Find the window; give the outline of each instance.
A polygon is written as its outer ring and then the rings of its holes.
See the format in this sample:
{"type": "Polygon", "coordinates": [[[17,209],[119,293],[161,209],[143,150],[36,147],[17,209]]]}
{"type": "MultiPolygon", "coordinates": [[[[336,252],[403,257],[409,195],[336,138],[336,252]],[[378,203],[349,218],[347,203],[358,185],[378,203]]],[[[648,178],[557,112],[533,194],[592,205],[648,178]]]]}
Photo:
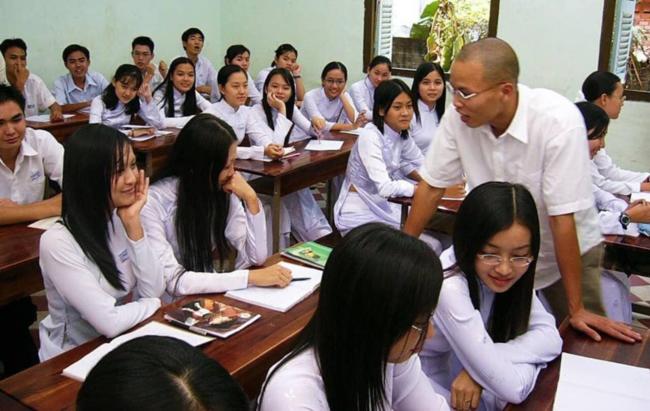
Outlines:
{"type": "Polygon", "coordinates": [[[392,59],[394,74],[412,77],[418,65],[426,59],[440,62],[447,69],[454,55],[461,48],[463,40],[473,41],[483,37],[496,35],[499,4],[499,0],[365,0],[364,53],[364,67],[374,55],[384,55],[392,59]],[[431,24],[440,30],[431,32],[431,24]]]}

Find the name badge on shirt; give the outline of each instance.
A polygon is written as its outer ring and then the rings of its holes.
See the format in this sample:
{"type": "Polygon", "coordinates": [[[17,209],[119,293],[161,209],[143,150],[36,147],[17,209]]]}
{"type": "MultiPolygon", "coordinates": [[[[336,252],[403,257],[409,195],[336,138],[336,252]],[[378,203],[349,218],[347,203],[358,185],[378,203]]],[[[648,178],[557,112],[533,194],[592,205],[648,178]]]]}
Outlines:
{"type": "Polygon", "coordinates": [[[124,249],[118,256],[120,260],[123,263],[130,259],[129,258],[127,249],[124,249]]]}
{"type": "Polygon", "coordinates": [[[37,170],[33,172],[32,173],[30,176],[30,180],[33,182],[39,180],[42,176],[43,175],[41,171],[42,170],[37,170]]]}

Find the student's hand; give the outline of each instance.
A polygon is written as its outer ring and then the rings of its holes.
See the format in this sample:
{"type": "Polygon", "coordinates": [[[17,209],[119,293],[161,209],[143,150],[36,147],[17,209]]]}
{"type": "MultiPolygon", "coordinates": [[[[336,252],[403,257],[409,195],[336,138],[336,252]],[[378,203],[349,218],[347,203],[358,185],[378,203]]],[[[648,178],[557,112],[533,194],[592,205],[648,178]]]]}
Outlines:
{"type": "Polygon", "coordinates": [[[24,88],[27,80],[29,77],[30,73],[25,64],[21,63],[15,64],[17,65],[12,66],[10,71],[15,81],[14,87],[20,91],[24,93],[24,88]]]}
{"type": "Polygon", "coordinates": [[[358,115],[354,122],[352,123],[353,129],[362,128],[367,124],[367,122],[366,118],[362,115],[358,115]]]}
{"type": "Polygon", "coordinates": [[[312,126],[315,130],[319,132],[323,130],[326,124],[326,121],[322,118],[317,116],[313,116],[311,120],[312,126]]]}
{"type": "Polygon", "coordinates": [[[54,103],[50,108],[50,118],[51,122],[59,122],[64,120],[62,109],[60,105],[56,103],[54,103]]]}
{"type": "Polygon", "coordinates": [[[474,381],[472,377],[463,369],[454,380],[451,385],[451,392],[450,405],[453,409],[461,411],[467,411],[477,409],[479,405],[482,391],[482,387],[474,381]]]}
{"type": "Polygon", "coordinates": [[[263,287],[275,286],[284,288],[290,284],[292,278],[291,271],[285,267],[284,267],[279,264],[276,264],[269,267],[255,270],[250,270],[248,280],[249,285],[253,285],[263,287]]]}
{"type": "Polygon", "coordinates": [[[278,159],[282,157],[284,155],[284,151],[283,147],[277,144],[270,143],[272,144],[269,144],[265,147],[264,154],[269,157],[274,159],[278,159]]]}
{"type": "Polygon", "coordinates": [[[586,334],[596,341],[601,341],[601,337],[596,330],[606,333],[612,337],[628,343],[633,343],[642,340],[641,335],[633,330],[627,325],[590,312],[582,308],[569,316],[570,323],[573,328],[586,334]]]}
{"type": "Polygon", "coordinates": [[[650,203],[643,200],[639,200],[630,204],[628,208],[625,211],[629,216],[632,222],[639,223],[650,223],[650,203]]]}
{"type": "Polygon", "coordinates": [[[4,198],[0,198],[0,207],[16,207],[20,205],[10,199],[4,198]]]}
{"type": "Polygon", "coordinates": [[[268,93],[267,96],[267,102],[269,106],[275,109],[279,112],[286,116],[286,106],[284,102],[276,97],[274,93],[268,93]]]}
{"type": "Polygon", "coordinates": [[[211,95],[212,87],[208,85],[203,85],[201,86],[197,86],[195,90],[201,94],[210,96],[211,95]]]}
{"type": "Polygon", "coordinates": [[[149,128],[145,128],[131,129],[128,134],[132,137],[136,137],[149,136],[155,134],[155,128],[151,127],[147,127],[149,128]]]}
{"type": "Polygon", "coordinates": [[[123,224],[128,237],[135,242],[140,239],[145,235],[140,220],[140,213],[147,200],[149,184],[149,178],[145,177],[144,170],[139,170],[135,187],[134,202],[127,206],[117,208],[117,214],[123,224]]]}
{"type": "Polygon", "coordinates": [[[642,192],[646,192],[650,191],[650,182],[644,182],[640,184],[640,189],[642,192]]]}
{"type": "Polygon", "coordinates": [[[235,195],[242,200],[246,201],[253,199],[257,201],[257,195],[254,190],[246,180],[242,176],[239,172],[235,172],[228,182],[223,185],[222,190],[226,192],[231,193],[235,195]]]}
{"type": "Polygon", "coordinates": [[[166,77],[168,70],[168,66],[164,60],[160,60],[159,62],[158,69],[160,73],[163,78],[166,77]]]}
{"type": "Polygon", "coordinates": [[[302,75],[301,74],[301,68],[300,64],[296,63],[291,67],[291,72],[294,77],[302,75]]]}
{"type": "Polygon", "coordinates": [[[145,79],[142,84],[138,91],[137,95],[148,103],[151,103],[152,99],[152,93],[151,89],[150,82],[145,79]]]}

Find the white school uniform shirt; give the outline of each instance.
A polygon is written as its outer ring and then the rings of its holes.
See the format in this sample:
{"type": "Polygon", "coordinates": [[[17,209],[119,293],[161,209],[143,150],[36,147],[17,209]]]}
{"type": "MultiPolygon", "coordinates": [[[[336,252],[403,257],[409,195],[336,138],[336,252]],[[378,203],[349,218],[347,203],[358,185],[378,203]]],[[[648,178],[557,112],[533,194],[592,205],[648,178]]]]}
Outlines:
{"type": "Polygon", "coordinates": [[[264,84],[268,75],[275,67],[274,66],[270,66],[260,70],[255,80],[254,84],[259,93],[262,93],[264,84]]]}
{"type": "MultiPolygon", "coordinates": [[[[25,108],[24,112],[26,117],[37,115],[42,111],[47,110],[52,104],[56,103],[56,100],[47,87],[43,80],[38,76],[30,72],[29,76],[24,86],[23,95],[25,99],[25,108]]],[[[2,84],[11,85],[7,79],[5,72],[5,77],[2,81],[2,84]]]]}
{"type": "MultiPolygon", "coordinates": [[[[119,128],[122,126],[130,124],[131,120],[131,115],[126,113],[126,106],[118,100],[116,107],[113,110],[106,108],[101,95],[94,98],[91,102],[89,124],[99,123],[104,124],[114,128],[119,128]]],[[[153,100],[148,104],[144,99],[140,99],[140,108],[137,114],[149,125],[159,129],[164,128],[163,119],[153,100]]]]}
{"type": "Polygon", "coordinates": [[[389,202],[388,197],[411,197],[414,193],[416,183],[407,176],[421,167],[423,160],[422,153],[410,137],[402,138],[400,134],[385,124],[383,133],[373,124],[368,124],[361,132],[350,154],[342,188],[334,208],[335,223],[339,230],[345,232],[366,222],[379,221],[399,228],[400,220],[400,206],[389,202]],[[347,219],[345,215],[351,212],[355,213],[353,218],[347,219]],[[356,194],[349,191],[352,185],[356,188],[356,194]],[[357,195],[363,202],[355,201],[357,195]]]}
{"type": "Polygon", "coordinates": [[[350,88],[350,93],[354,105],[357,111],[360,112],[366,111],[366,118],[372,118],[374,103],[374,97],[375,87],[367,75],[365,78],[354,83],[350,88]]]}
{"type": "MultiPolygon", "coordinates": [[[[153,96],[154,105],[159,109],[160,116],[163,120],[163,127],[166,128],[170,127],[175,128],[183,128],[187,122],[193,118],[193,115],[188,116],[184,116],[182,110],[182,106],[185,101],[186,93],[182,93],[173,86],[174,113],[174,117],[167,117],[166,113],[169,102],[163,101],[164,99],[165,92],[161,89],[155,92],[153,96]]],[[[197,92],[195,92],[196,98],[196,104],[200,113],[210,108],[211,104],[197,92]]]]}
{"type": "Polygon", "coordinates": [[[419,122],[414,114],[410,127],[409,134],[423,154],[426,153],[435,135],[435,133],[439,123],[438,115],[435,109],[435,105],[431,110],[423,101],[418,98],[418,106],[420,117],[419,122]]]}
{"type": "MultiPolygon", "coordinates": [[[[561,353],[562,341],[552,316],[546,311],[535,293],[531,293],[532,301],[528,329],[524,334],[504,343],[495,343],[485,328],[494,302],[495,294],[479,279],[480,310],[475,309],[471,301],[466,276],[456,267],[446,272],[437,306],[432,321],[436,331],[433,337],[426,340],[420,355],[423,371],[430,379],[434,388],[439,392],[450,391],[451,384],[461,370],[465,369],[484,390],[481,397],[483,409],[492,410],[501,410],[508,403],[517,404],[525,400],[533,389],[539,372],[551,361],[561,353]]],[[[450,248],[442,254],[454,253],[450,248]]]]}
{"type": "MultiPolygon", "coordinates": [[[[310,120],[315,116],[321,117],[326,121],[325,130],[329,131],[335,124],[339,123],[348,124],[353,123],[355,119],[349,119],[344,109],[340,96],[330,100],[322,87],[308,91],[305,95],[301,110],[305,117],[310,120]]],[[[346,92],[343,94],[351,101],[350,95],[346,92]]],[[[356,118],[358,114],[355,109],[354,117],[356,118]]]]}
{"type": "Polygon", "coordinates": [[[227,273],[210,273],[186,271],[179,261],[180,255],[175,226],[177,203],[178,177],[168,177],[157,182],[150,187],[148,200],[141,214],[142,221],[156,256],[162,264],[161,272],[164,276],[168,294],[172,296],[205,293],[215,293],[247,287],[249,270],[245,268],[255,265],[262,265],[267,257],[265,214],[260,204],[260,212],[254,215],[244,208],[240,199],[234,195],[229,195],[230,203],[225,232],[225,237],[230,245],[237,253],[235,261],[235,271],[227,273]],[[184,273],[178,278],[180,272],[184,273]]]}
{"type": "Polygon", "coordinates": [[[258,121],[266,131],[267,135],[271,135],[272,142],[279,145],[284,146],[285,137],[291,129],[290,137],[288,141],[290,143],[310,138],[311,123],[300,111],[298,107],[294,106],[292,118],[288,119],[284,114],[280,114],[276,109],[271,108],[271,113],[274,126],[274,130],[269,127],[265,112],[262,104],[256,104],[252,109],[258,121]]]}
{"type": "Polygon", "coordinates": [[[262,159],[264,156],[264,149],[268,144],[272,143],[271,135],[266,131],[254,113],[253,108],[243,105],[235,109],[223,99],[213,105],[204,112],[212,114],[228,123],[233,129],[240,144],[246,135],[250,139],[251,147],[237,147],[237,158],[247,158],[262,159]]]}
{"type": "Polygon", "coordinates": [[[54,83],[53,93],[57,102],[61,105],[80,103],[90,101],[97,96],[101,95],[103,91],[109,83],[101,73],[88,71],[86,75],[85,84],[83,89],[79,88],[75,83],[70,73],[64,75],[57,78],[54,83]]]}
{"type": "MultiPolygon", "coordinates": [[[[206,85],[211,86],[212,90],[210,97],[206,95],[203,97],[209,97],[211,102],[216,102],[220,97],[217,84],[217,72],[211,61],[202,55],[199,55],[197,61],[194,66],[195,74],[195,86],[197,87],[206,85]]],[[[185,53],[182,57],[188,57],[185,53]]]]}
{"type": "MultiPolygon", "coordinates": [[[[277,365],[272,368],[267,375],[266,387],[261,404],[261,411],[274,411],[278,410],[293,411],[325,411],[330,409],[328,403],[319,366],[313,349],[309,348],[287,362],[268,381],[268,375],[277,365]]],[[[450,410],[446,400],[432,388],[422,371],[418,355],[413,355],[406,361],[402,363],[390,363],[386,364],[384,388],[387,401],[384,405],[384,409],[396,411],[437,411],[450,410]]]]}
{"type": "Polygon", "coordinates": [[[619,221],[620,214],[628,208],[628,203],[625,201],[616,197],[610,193],[593,184],[593,190],[596,206],[598,213],[600,227],[602,234],[606,234],[627,235],[636,237],[639,236],[638,227],[636,223],[630,223],[625,230],[619,221]]]}
{"type": "Polygon", "coordinates": [[[250,100],[249,106],[254,106],[257,104],[261,104],[262,100],[262,91],[258,90],[253,79],[251,75],[247,71],[248,86],[247,84],[248,90],[248,96],[250,100]]]}
{"type": "Polygon", "coordinates": [[[561,279],[555,256],[553,239],[549,224],[549,216],[573,213],[581,252],[584,253],[600,243],[601,238],[591,185],[588,149],[585,143],[586,131],[582,117],[573,103],[556,93],[545,89],[531,89],[523,85],[518,85],[518,106],[514,117],[507,130],[498,138],[494,136],[489,125],[473,128],[466,126],[453,106],[449,107],[436,132],[436,136],[427,153],[420,175],[430,185],[436,187],[446,187],[461,183],[464,174],[471,189],[487,181],[504,181],[523,184],[531,193],[536,203],[540,222],[541,246],[535,279],[535,289],[542,289],[561,279]]]}
{"type": "Polygon", "coordinates": [[[48,178],[58,183],[62,188],[62,179],[64,148],[49,132],[42,130],[35,130],[27,127],[16,160],[14,171],[10,170],[0,158],[0,198],[8,199],[20,205],[30,204],[42,200],[48,178]]]}
{"type": "Polygon", "coordinates": [[[136,242],[129,239],[117,214],[113,211],[112,222],[108,222],[108,247],[115,261],[124,290],[118,290],[108,283],[95,263],[85,253],[64,224],[58,223],[44,233],[40,240],[40,265],[47,297],[49,314],[39,325],[40,346],[39,355],[41,362],[101,335],[112,338],[134,326],[154,313],[160,306],[159,296],[164,292],[161,264],[152,251],[152,247],[146,235],[136,242]]]}
{"type": "Polygon", "coordinates": [[[641,191],[640,184],[645,181],[650,177],[650,173],[646,172],[638,172],[622,169],[616,165],[607,153],[605,149],[600,149],[592,160],[592,178],[594,183],[600,188],[611,193],[616,194],[628,195],[632,193],[641,191]]]}

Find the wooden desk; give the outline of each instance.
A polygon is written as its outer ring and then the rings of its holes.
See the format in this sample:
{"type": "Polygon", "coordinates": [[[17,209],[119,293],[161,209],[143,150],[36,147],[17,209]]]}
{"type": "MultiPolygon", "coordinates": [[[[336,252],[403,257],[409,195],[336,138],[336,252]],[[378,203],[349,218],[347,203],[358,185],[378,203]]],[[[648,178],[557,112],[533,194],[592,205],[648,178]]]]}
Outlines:
{"type": "MultiPolygon", "coordinates": [[[[413,198],[411,197],[396,197],[392,198],[389,198],[388,201],[397,204],[401,205],[401,219],[400,224],[403,229],[403,227],[409,214],[409,208],[411,207],[413,198]]],[[[455,215],[458,211],[459,208],[462,203],[462,200],[442,199],[438,206],[438,212],[440,212],[455,215]]]]}
{"type": "Polygon", "coordinates": [[[0,305],[4,305],[10,302],[29,295],[43,289],[43,283],[38,262],[39,242],[43,230],[28,228],[26,223],[4,226],[0,226],[0,305]]]}
{"type": "MultiPolygon", "coordinates": [[[[643,328],[635,328],[643,337],[643,341],[635,344],[627,344],[603,335],[603,341],[597,343],[585,335],[576,331],[565,320],[559,329],[564,342],[562,351],[591,358],[611,361],[619,363],[641,367],[650,368],[650,330],[643,328]]],[[[505,409],[510,411],[521,410],[541,411],[552,410],[559,377],[561,359],[559,356],[545,368],[538,376],[534,390],[524,402],[518,405],[508,405],[505,409]]]]}
{"type": "Polygon", "coordinates": [[[180,131],[179,129],[171,128],[162,130],[168,134],[156,137],[147,141],[137,142],[132,142],[132,146],[137,158],[139,167],[144,168],[146,176],[154,177],[160,172],[165,165],[170,154],[173,145],[180,131]]]}
{"type": "Polygon", "coordinates": [[[60,122],[37,122],[27,121],[27,126],[31,128],[45,130],[51,133],[60,143],[64,143],[67,138],[74,133],[77,129],[86,124],[88,124],[89,118],[88,114],[80,113],[76,113],[73,117],[67,118],[60,122]]]}
{"type": "MultiPolygon", "coordinates": [[[[273,252],[279,252],[279,241],[280,213],[281,197],[319,182],[328,180],[345,173],[350,152],[358,136],[350,134],[333,132],[335,133],[326,133],[323,139],[344,141],[342,148],[338,151],[304,151],[307,141],[297,142],[294,146],[300,155],[280,161],[266,162],[251,160],[237,160],[235,166],[237,170],[262,177],[249,181],[257,193],[264,194],[272,196],[272,208],[273,252]]],[[[328,203],[328,213],[331,208],[331,185],[328,185],[327,199],[328,203]]]]}

